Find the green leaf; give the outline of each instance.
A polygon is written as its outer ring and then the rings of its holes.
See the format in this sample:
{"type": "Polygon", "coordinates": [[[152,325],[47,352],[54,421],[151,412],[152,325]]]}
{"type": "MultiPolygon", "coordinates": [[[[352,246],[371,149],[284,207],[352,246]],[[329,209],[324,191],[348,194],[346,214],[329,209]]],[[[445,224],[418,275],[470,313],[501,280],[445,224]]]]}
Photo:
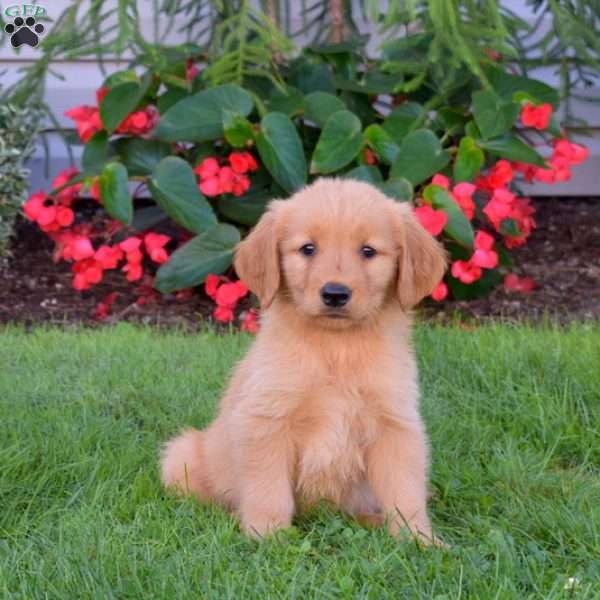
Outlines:
{"type": "Polygon", "coordinates": [[[293,123],[285,114],[273,112],[266,115],[261,122],[261,131],[256,137],[256,143],[262,162],[273,177],[288,193],[292,193],[303,186],[306,182],[307,175],[306,170],[306,160],[301,140],[293,123]]]}
{"type": "Polygon", "coordinates": [[[442,147],[434,133],[426,129],[420,129],[410,133],[405,137],[400,146],[400,153],[392,165],[390,173],[391,177],[404,177],[414,185],[418,185],[445,167],[450,160],[450,155],[442,147]]]}
{"type": "Polygon", "coordinates": [[[444,230],[447,235],[463,246],[470,248],[474,245],[474,233],[471,224],[455,201],[444,188],[430,183],[423,192],[423,196],[426,201],[430,202],[435,209],[442,209],[448,215],[448,222],[444,230]]]}
{"type": "Polygon", "coordinates": [[[492,154],[511,160],[539,166],[545,168],[547,166],[543,158],[530,146],[512,134],[507,134],[500,138],[479,142],[480,147],[488,151],[492,154]]]}
{"type": "Polygon", "coordinates": [[[305,99],[301,90],[292,86],[285,86],[285,92],[279,88],[275,88],[270,95],[267,104],[269,112],[281,112],[291,117],[303,113],[305,106],[305,99]]]}
{"type": "Polygon", "coordinates": [[[372,124],[365,129],[364,134],[366,140],[368,144],[374,151],[379,158],[388,164],[392,164],[399,154],[400,148],[394,141],[384,128],[380,125],[372,124]]]}
{"type": "Polygon", "coordinates": [[[149,188],[155,201],[173,220],[188,230],[197,233],[204,231],[214,225],[218,221],[211,207],[199,190],[194,172],[188,163],[179,157],[170,156],[163,159],[154,170],[149,184],[149,188]]]}
{"type": "Polygon", "coordinates": [[[155,205],[142,208],[134,211],[133,218],[128,228],[124,228],[118,231],[111,239],[114,244],[124,240],[131,235],[131,229],[141,233],[155,226],[165,220],[169,218],[163,210],[158,206],[155,205]]]}
{"type": "Polygon", "coordinates": [[[103,170],[99,178],[100,190],[103,206],[110,216],[119,221],[126,224],[130,224],[133,216],[133,206],[132,199],[129,193],[128,184],[128,173],[126,167],[119,163],[114,162],[106,165],[103,170]]]}
{"type": "Polygon", "coordinates": [[[382,182],[383,179],[381,173],[376,166],[361,165],[343,174],[343,178],[357,180],[375,184],[382,182]]]}
{"type": "Polygon", "coordinates": [[[180,141],[199,142],[217,139],[223,135],[223,111],[228,110],[246,116],[253,110],[253,100],[249,93],[237,85],[227,84],[205,90],[183,99],[172,106],[161,118],[153,134],[157,138],[169,141],[180,141]]]}
{"type": "Polygon", "coordinates": [[[466,123],[465,128],[465,134],[469,137],[476,139],[481,139],[481,133],[478,128],[474,120],[471,120],[466,123]]]}
{"type": "Polygon", "coordinates": [[[224,272],[231,264],[234,248],[240,240],[240,233],[235,227],[225,224],[217,224],[197,236],[175,251],[171,256],[168,262],[161,266],[157,272],[154,286],[160,291],[164,293],[195,286],[203,282],[207,275],[211,273],[219,274],[224,272]]]}
{"type": "Polygon", "coordinates": [[[241,197],[228,196],[221,196],[218,201],[218,210],[224,217],[239,224],[251,226],[256,224],[264,212],[267,205],[273,197],[272,192],[268,189],[250,190],[241,197]]]}
{"type": "Polygon", "coordinates": [[[456,182],[473,181],[476,177],[483,166],[485,158],[483,151],[479,147],[473,138],[467,136],[462,138],[460,142],[456,159],[453,170],[453,177],[456,182]]]}
{"type": "Polygon", "coordinates": [[[468,285],[464,284],[453,277],[448,277],[447,281],[453,296],[458,300],[470,300],[488,295],[496,287],[502,282],[502,276],[497,269],[484,269],[481,278],[473,283],[468,285]]]}
{"type": "Polygon", "coordinates": [[[100,173],[105,165],[111,158],[110,148],[108,142],[108,136],[106,131],[98,131],[85,145],[82,157],[82,163],[83,173],[87,176],[96,175],[100,173]]]}
{"type": "Polygon", "coordinates": [[[151,81],[151,77],[144,77],[141,82],[127,82],[119,84],[111,88],[100,104],[100,116],[105,128],[110,132],[113,132],[131,112],[135,110],[145,95],[151,81]]]}
{"type": "Polygon", "coordinates": [[[112,88],[125,83],[136,83],[140,80],[134,69],[127,69],[125,70],[117,71],[108,76],[104,81],[102,87],[112,88]]]}
{"type": "Polygon", "coordinates": [[[251,123],[246,118],[239,114],[228,110],[223,110],[223,126],[225,138],[229,144],[237,148],[246,148],[248,141],[254,141],[254,131],[251,123]]]}
{"type": "Polygon", "coordinates": [[[181,100],[190,96],[189,91],[177,87],[173,87],[168,89],[165,93],[158,97],[157,106],[161,115],[167,112],[174,105],[181,100]]]}
{"type": "Polygon", "coordinates": [[[511,101],[503,102],[493,91],[478,91],[473,93],[472,97],[473,101],[473,112],[475,120],[484,138],[487,139],[497,137],[509,131],[513,126],[519,114],[520,107],[511,101]]]}
{"type": "Polygon", "coordinates": [[[340,110],[344,110],[346,107],[343,101],[335,95],[320,91],[309,93],[305,98],[305,119],[313,122],[321,128],[322,128],[329,117],[334,113],[340,110]]]}
{"type": "Polygon", "coordinates": [[[305,95],[315,91],[321,91],[334,94],[336,90],[331,69],[326,65],[322,63],[314,63],[307,61],[304,57],[300,57],[292,66],[288,79],[289,83],[301,90],[305,95]]]}
{"type": "Polygon", "coordinates": [[[370,95],[377,94],[389,94],[394,93],[396,87],[403,83],[403,77],[398,74],[393,74],[378,71],[369,73],[359,81],[355,79],[350,79],[342,75],[334,75],[334,82],[337,88],[341,90],[370,95]]]}
{"type": "Polygon", "coordinates": [[[151,174],[158,163],[164,158],[172,154],[172,149],[170,144],[156,140],[133,137],[125,137],[115,140],[112,144],[122,163],[127,167],[128,171],[131,176],[143,176],[151,174]]]}
{"type": "Polygon", "coordinates": [[[516,92],[525,92],[539,103],[549,103],[556,107],[559,102],[559,95],[556,89],[540,81],[527,77],[509,74],[503,69],[495,67],[488,67],[485,72],[486,76],[496,93],[503,98],[507,100],[511,100],[516,92]]]}
{"type": "Polygon", "coordinates": [[[382,124],[383,127],[396,143],[400,144],[405,136],[411,132],[414,128],[418,126],[425,113],[423,106],[414,102],[406,102],[392,111],[382,124]]]}
{"type": "Polygon", "coordinates": [[[376,185],[385,195],[401,202],[411,202],[414,196],[414,191],[412,183],[405,178],[399,177],[391,178],[384,182],[376,185]]]}
{"type": "Polygon", "coordinates": [[[332,173],[349,164],[358,154],[362,146],[361,123],[357,116],[346,110],[334,112],[327,120],[321,133],[313,154],[311,166],[311,173],[332,173]]]}

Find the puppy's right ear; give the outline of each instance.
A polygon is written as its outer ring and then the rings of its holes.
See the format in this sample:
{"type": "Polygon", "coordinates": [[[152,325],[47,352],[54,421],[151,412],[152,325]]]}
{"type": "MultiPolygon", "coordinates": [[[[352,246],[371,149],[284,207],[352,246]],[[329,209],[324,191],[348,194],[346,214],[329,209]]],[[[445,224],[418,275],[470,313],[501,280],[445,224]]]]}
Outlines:
{"type": "Polygon", "coordinates": [[[243,241],[239,243],[235,251],[234,266],[239,277],[259,299],[262,308],[267,308],[272,302],[280,286],[280,266],[278,244],[278,206],[280,202],[274,201],[251,232],[243,241]]]}

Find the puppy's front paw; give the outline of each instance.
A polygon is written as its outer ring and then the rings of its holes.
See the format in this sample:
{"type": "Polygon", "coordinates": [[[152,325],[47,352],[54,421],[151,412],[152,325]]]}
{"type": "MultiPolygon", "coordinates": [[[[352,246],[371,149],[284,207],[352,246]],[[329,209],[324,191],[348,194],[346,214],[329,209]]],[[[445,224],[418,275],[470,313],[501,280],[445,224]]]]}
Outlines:
{"type": "Polygon", "coordinates": [[[263,514],[244,515],[241,520],[241,526],[243,531],[248,535],[256,539],[262,539],[276,532],[276,531],[290,527],[291,523],[291,519],[283,515],[273,515],[263,514]]]}

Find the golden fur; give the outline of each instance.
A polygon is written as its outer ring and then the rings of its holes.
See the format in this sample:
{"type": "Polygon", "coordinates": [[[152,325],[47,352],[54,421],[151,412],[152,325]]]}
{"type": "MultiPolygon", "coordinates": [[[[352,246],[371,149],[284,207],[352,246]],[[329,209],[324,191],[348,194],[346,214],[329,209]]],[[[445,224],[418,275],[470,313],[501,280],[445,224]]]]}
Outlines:
{"type": "Polygon", "coordinates": [[[241,279],[258,295],[263,309],[260,331],[249,352],[235,370],[215,421],[203,431],[189,429],[168,443],[162,457],[162,480],[166,486],[193,493],[203,501],[214,500],[237,514],[246,533],[259,537],[288,526],[297,510],[323,499],[358,517],[387,519],[392,534],[404,527],[431,539],[431,529],[426,510],[428,453],[424,429],[419,412],[417,371],[410,343],[410,320],[406,312],[433,289],[443,276],[446,258],[441,247],[417,222],[409,205],[392,201],[370,185],[350,180],[321,179],[284,201],[274,201],[250,235],[238,247],[234,265],[241,279]],[[319,291],[326,282],[343,283],[353,291],[348,305],[334,311],[324,305],[319,291]],[[315,256],[304,256],[298,249],[310,242],[316,246],[315,256]],[[360,252],[365,244],[377,250],[375,258],[365,258],[360,252]]]}

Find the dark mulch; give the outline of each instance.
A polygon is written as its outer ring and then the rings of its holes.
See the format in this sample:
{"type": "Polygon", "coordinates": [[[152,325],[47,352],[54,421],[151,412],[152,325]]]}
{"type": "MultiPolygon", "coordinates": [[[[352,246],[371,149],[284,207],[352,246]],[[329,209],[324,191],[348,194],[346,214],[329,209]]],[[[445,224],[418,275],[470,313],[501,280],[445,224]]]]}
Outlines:
{"type": "Polygon", "coordinates": [[[497,289],[488,297],[467,302],[450,301],[436,313],[439,317],[457,312],[474,317],[500,317],[511,320],[527,320],[535,322],[547,317],[560,321],[600,319],[600,198],[572,199],[540,198],[535,200],[537,226],[527,244],[513,252],[515,264],[514,272],[532,277],[539,287],[529,294],[508,293],[503,289],[497,289]]]}
{"type": "MultiPolygon", "coordinates": [[[[449,301],[440,306],[428,304],[424,312],[433,319],[445,320],[458,312],[464,316],[479,318],[492,317],[537,321],[547,316],[562,322],[578,319],[600,319],[600,199],[536,199],[537,228],[526,246],[514,252],[515,272],[533,277],[540,286],[528,295],[509,293],[499,288],[487,298],[466,302],[449,301]]],[[[42,322],[98,324],[94,315],[96,307],[111,291],[120,292],[112,314],[104,323],[125,320],[170,326],[180,324],[196,326],[206,320],[212,309],[211,301],[198,294],[182,302],[173,296],[152,299],[141,306],[135,301],[140,297],[134,286],[126,282],[120,273],[110,274],[101,285],[81,294],[72,290],[69,266],[63,262],[55,265],[51,261],[51,242],[28,223],[20,223],[14,249],[14,258],[0,265],[0,323],[15,322],[29,324],[42,322]]]]}

